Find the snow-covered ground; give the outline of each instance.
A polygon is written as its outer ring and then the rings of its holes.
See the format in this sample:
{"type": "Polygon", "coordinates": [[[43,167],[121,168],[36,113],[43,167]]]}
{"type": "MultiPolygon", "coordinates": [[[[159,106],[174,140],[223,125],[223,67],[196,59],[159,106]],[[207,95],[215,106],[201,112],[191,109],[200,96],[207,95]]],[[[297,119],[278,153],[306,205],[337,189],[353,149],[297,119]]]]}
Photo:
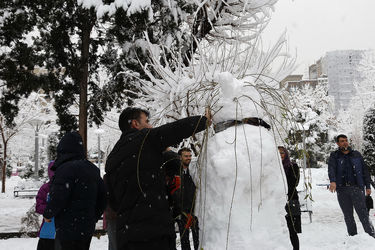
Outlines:
{"type": "MultiPolygon", "coordinates": [[[[347,236],[344,220],[335,195],[330,193],[325,187],[316,186],[316,184],[323,183],[328,183],[327,171],[326,167],[321,169],[312,169],[313,203],[313,215],[311,225],[307,213],[303,213],[302,224],[302,234],[299,234],[301,250],[332,250],[351,249],[349,250],[375,249],[375,240],[365,233],[357,217],[356,218],[359,235],[352,237],[347,236]]],[[[19,224],[20,217],[33,204],[34,200],[13,198],[13,194],[9,186],[6,194],[0,195],[0,232],[6,232],[13,231],[21,226],[19,224]]],[[[38,239],[34,238],[12,238],[14,239],[0,240],[0,249],[25,250],[36,249],[38,239]]],[[[93,237],[91,245],[91,250],[100,250],[107,249],[108,243],[108,239],[106,235],[98,239],[93,237]]],[[[370,211],[372,221],[375,222],[375,210],[370,211]]],[[[280,242],[280,239],[274,238],[275,243],[280,242]]],[[[253,249],[250,245],[242,249],[253,249]]],[[[288,236],[286,227],[283,235],[288,236]]],[[[13,181],[9,181],[10,186],[13,181]]],[[[304,198],[300,196],[300,201],[304,198]]]]}
{"type": "MultiPolygon", "coordinates": [[[[32,187],[33,181],[26,181],[17,176],[12,176],[11,178],[6,180],[6,193],[0,193],[0,232],[18,232],[21,227],[21,217],[25,216],[26,211],[35,203],[35,199],[14,198],[13,191],[15,186],[22,186],[29,189],[31,188],[35,189],[37,187],[32,187]]],[[[41,183],[34,183],[37,185],[41,185],[41,183]]]]}

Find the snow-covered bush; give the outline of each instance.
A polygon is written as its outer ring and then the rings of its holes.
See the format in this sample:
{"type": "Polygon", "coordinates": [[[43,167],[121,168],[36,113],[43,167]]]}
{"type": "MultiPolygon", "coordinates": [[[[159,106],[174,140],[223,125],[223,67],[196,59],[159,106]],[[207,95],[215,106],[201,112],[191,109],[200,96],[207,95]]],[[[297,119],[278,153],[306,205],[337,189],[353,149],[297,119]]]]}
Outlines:
{"type": "Polygon", "coordinates": [[[58,138],[57,133],[52,133],[48,136],[47,143],[47,160],[50,161],[55,160],[57,156],[57,152],[58,138]]]}
{"type": "Polygon", "coordinates": [[[305,150],[307,154],[308,160],[307,164],[311,167],[319,167],[325,164],[335,144],[329,134],[331,130],[336,128],[336,122],[333,110],[333,99],[327,94],[328,86],[323,84],[319,84],[314,88],[307,85],[301,88],[292,89],[287,97],[291,112],[284,115],[295,121],[294,125],[289,124],[288,129],[288,134],[286,141],[292,157],[295,159],[301,159],[305,150]],[[303,145],[305,141],[306,150],[303,145]]]}
{"type": "Polygon", "coordinates": [[[375,94],[374,82],[375,80],[375,55],[374,51],[368,51],[363,53],[363,57],[356,69],[360,72],[360,76],[354,84],[355,90],[348,106],[348,110],[344,111],[340,111],[337,115],[338,134],[341,133],[348,135],[352,147],[362,152],[363,148],[365,144],[363,140],[365,135],[363,134],[364,124],[363,124],[365,113],[372,108],[374,104],[375,94]]]}
{"type": "Polygon", "coordinates": [[[375,176],[375,108],[372,107],[366,112],[363,123],[363,156],[364,160],[368,167],[371,175],[375,176]]]}
{"type": "Polygon", "coordinates": [[[21,227],[20,232],[25,234],[27,236],[28,233],[38,231],[40,227],[39,213],[38,215],[35,210],[36,204],[34,203],[29,209],[26,213],[24,217],[21,218],[21,227]]]}

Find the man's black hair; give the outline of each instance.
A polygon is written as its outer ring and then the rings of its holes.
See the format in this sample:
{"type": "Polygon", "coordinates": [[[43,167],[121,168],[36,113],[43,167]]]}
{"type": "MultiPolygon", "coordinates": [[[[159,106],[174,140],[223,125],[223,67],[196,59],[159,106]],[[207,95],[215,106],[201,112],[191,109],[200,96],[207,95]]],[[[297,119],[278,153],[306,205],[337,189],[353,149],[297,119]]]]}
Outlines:
{"type": "Polygon", "coordinates": [[[182,153],[183,152],[191,152],[193,151],[189,148],[185,147],[183,148],[182,148],[178,151],[178,155],[180,155],[181,157],[182,153]]]}
{"type": "Polygon", "coordinates": [[[336,142],[339,142],[339,139],[342,138],[346,138],[347,140],[347,136],[343,134],[341,134],[336,137],[336,142]]]}
{"type": "Polygon", "coordinates": [[[122,132],[124,132],[130,129],[131,127],[131,121],[133,120],[137,120],[138,122],[142,113],[144,113],[148,118],[149,116],[149,112],[145,110],[138,108],[133,107],[129,107],[122,111],[122,112],[119,118],[119,127],[122,132]]]}

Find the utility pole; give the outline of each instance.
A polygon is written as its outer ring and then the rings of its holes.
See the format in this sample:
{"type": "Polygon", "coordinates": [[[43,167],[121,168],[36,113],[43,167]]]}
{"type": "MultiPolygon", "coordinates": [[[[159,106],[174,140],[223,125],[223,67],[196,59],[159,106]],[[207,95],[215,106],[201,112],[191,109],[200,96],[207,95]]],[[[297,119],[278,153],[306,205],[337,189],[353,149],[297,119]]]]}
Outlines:
{"type": "Polygon", "coordinates": [[[306,180],[307,160],[306,156],[307,152],[306,144],[305,140],[306,140],[305,130],[302,131],[303,150],[303,166],[304,172],[303,170],[304,176],[304,180],[305,186],[304,184],[305,193],[305,197],[308,197],[306,200],[306,209],[309,213],[310,224],[311,222],[312,224],[312,212],[311,201],[309,197],[308,196],[310,196],[311,192],[311,190],[308,190],[306,183],[306,182],[311,184],[310,180],[306,180]]]}
{"type": "Polygon", "coordinates": [[[100,171],[101,164],[100,166],[101,162],[101,156],[102,158],[101,152],[101,148],[100,143],[101,139],[100,135],[104,133],[105,131],[102,129],[97,129],[95,130],[95,134],[97,134],[98,138],[98,167],[100,171]]]}
{"type": "Polygon", "coordinates": [[[39,133],[40,129],[44,122],[38,119],[34,119],[29,122],[29,124],[34,128],[35,134],[35,149],[34,160],[35,164],[34,169],[34,179],[37,180],[39,179],[39,174],[38,176],[39,168],[39,133]]]}
{"type": "Polygon", "coordinates": [[[101,156],[100,141],[100,134],[98,134],[98,168],[100,169],[101,156]]]}

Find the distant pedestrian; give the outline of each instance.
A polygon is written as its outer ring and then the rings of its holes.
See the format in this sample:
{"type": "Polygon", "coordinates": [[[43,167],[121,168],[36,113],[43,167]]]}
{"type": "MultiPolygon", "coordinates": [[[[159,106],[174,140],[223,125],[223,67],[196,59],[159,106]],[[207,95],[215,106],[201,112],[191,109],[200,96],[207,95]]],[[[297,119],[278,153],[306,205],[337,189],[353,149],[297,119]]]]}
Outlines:
{"type": "Polygon", "coordinates": [[[92,236],[95,230],[95,224],[101,216],[104,210],[106,204],[105,187],[98,168],[86,159],[81,136],[76,132],[69,132],[63,136],[58,145],[57,150],[57,158],[51,169],[56,171],[50,187],[50,199],[43,214],[46,222],[50,222],[53,217],[55,218],[56,236],[60,243],[63,250],[88,250],[89,248],[92,236]]]}
{"type": "MultiPolygon", "coordinates": [[[[56,232],[55,227],[54,218],[52,218],[51,222],[46,222],[43,220],[42,224],[38,233],[39,241],[38,240],[37,250],[59,250],[60,248],[59,244],[57,240],[55,240],[56,232]]],[[[48,173],[49,181],[41,186],[36,197],[36,213],[43,214],[47,205],[49,198],[50,182],[55,172],[51,170],[51,168],[55,161],[51,161],[48,165],[48,173]]]]}
{"type": "Polygon", "coordinates": [[[299,242],[298,233],[302,233],[301,224],[301,213],[297,187],[299,183],[300,177],[299,167],[295,162],[291,162],[288,151],[285,147],[279,146],[278,148],[281,158],[287,181],[288,187],[288,195],[287,193],[288,199],[286,206],[285,204],[285,209],[287,213],[285,216],[289,232],[290,240],[294,250],[299,250],[299,242]]]}
{"type": "Polygon", "coordinates": [[[357,229],[353,214],[353,207],[354,207],[359,218],[366,233],[375,238],[375,234],[373,226],[369,218],[368,212],[366,206],[365,195],[371,195],[370,179],[370,174],[361,154],[357,151],[351,149],[346,135],[341,134],[335,139],[339,149],[331,153],[328,163],[328,173],[330,181],[330,191],[333,192],[337,191],[337,198],[342,211],[343,212],[348,234],[352,236],[357,234],[357,229]]]}
{"type": "Polygon", "coordinates": [[[193,116],[154,128],[149,122],[149,112],[138,108],[127,108],[120,114],[119,124],[122,134],[106,161],[106,171],[108,178],[108,183],[113,191],[111,203],[117,212],[117,246],[119,250],[166,250],[175,249],[174,242],[175,232],[173,219],[170,212],[166,189],[166,175],[163,166],[163,152],[168,147],[176,144],[196,133],[205,129],[210,117],[209,111],[206,116],[193,116]]]}

